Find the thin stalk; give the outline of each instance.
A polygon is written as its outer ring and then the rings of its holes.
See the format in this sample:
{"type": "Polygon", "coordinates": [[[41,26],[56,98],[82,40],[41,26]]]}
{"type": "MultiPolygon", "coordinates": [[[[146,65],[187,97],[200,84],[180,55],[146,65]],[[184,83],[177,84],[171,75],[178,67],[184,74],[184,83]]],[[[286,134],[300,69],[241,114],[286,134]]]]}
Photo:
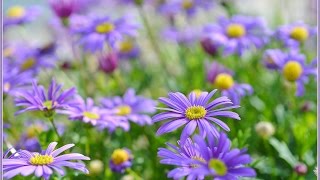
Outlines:
{"type": "Polygon", "coordinates": [[[62,139],[58,132],[56,125],[55,125],[53,117],[50,117],[48,118],[51,123],[52,126],[57,136],[58,136],[59,142],[62,142],[62,139]]]}

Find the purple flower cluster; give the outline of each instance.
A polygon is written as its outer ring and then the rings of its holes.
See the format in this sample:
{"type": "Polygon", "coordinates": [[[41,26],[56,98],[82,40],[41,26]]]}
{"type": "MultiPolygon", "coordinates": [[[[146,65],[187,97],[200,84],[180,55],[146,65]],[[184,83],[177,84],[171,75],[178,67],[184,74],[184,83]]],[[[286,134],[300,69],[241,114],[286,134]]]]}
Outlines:
{"type": "Polygon", "coordinates": [[[72,160],[90,160],[90,158],[78,153],[72,153],[60,155],[62,152],[67,150],[74,146],[74,144],[69,144],[65,145],[58,149],[54,150],[57,144],[55,141],[49,144],[48,148],[40,153],[36,152],[32,152],[25,150],[19,150],[14,154],[2,160],[3,164],[3,169],[4,173],[3,175],[6,179],[10,179],[15,176],[20,174],[24,176],[28,176],[34,173],[36,177],[41,177],[45,179],[50,179],[50,176],[56,171],[59,175],[64,176],[65,174],[63,167],[71,168],[85,173],[89,173],[84,164],[79,162],[72,162],[72,160]]]}
{"type": "Polygon", "coordinates": [[[162,148],[159,148],[158,155],[161,159],[160,163],[179,166],[168,173],[168,177],[175,179],[179,179],[187,175],[187,179],[203,179],[206,177],[214,177],[214,179],[236,179],[239,177],[251,177],[256,176],[254,169],[243,166],[251,162],[250,156],[245,154],[245,150],[234,149],[230,150],[231,142],[224,133],[218,131],[217,126],[227,131],[231,131],[228,125],[216,117],[225,117],[240,120],[239,114],[228,110],[240,107],[238,106],[233,106],[231,100],[224,96],[211,101],[210,100],[217,90],[209,92],[194,91],[190,93],[188,97],[178,92],[168,94],[169,98],[159,98],[159,101],[169,107],[165,108],[157,108],[166,111],[153,116],[153,122],[168,120],[158,129],[157,134],[159,135],[173,131],[180,127],[186,125],[182,131],[178,147],[168,143],[168,144],[174,151],[162,148]],[[200,135],[194,135],[194,144],[189,136],[193,135],[197,127],[200,135]],[[206,136],[208,140],[208,146],[204,139],[206,136]]]}

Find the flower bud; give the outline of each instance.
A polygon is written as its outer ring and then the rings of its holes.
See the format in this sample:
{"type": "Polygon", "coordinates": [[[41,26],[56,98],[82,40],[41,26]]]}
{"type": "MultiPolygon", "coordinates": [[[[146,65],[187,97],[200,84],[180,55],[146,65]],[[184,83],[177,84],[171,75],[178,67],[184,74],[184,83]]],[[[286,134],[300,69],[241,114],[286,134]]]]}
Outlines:
{"type": "Polygon", "coordinates": [[[55,14],[62,19],[67,19],[75,10],[77,3],[77,1],[73,0],[50,0],[50,5],[55,14]]]}
{"type": "Polygon", "coordinates": [[[108,74],[113,72],[118,66],[118,57],[116,53],[110,53],[108,54],[107,54],[99,58],[99,62],[100,68],[101,70],[108,74]]]}
{"type": "Polygon", "coordinates": [[[201,45],[205,52],[212,56],[214,56],[218,54],[218,49],[214,43],[208,38],[203,38],[200,43],[201,43],[201,45]]]}
{"type": "Polygon", "coordinates": [[[302,163],[300,163],[296,165],[294,169],[297,174],[300,175],[305,175],[306,174],[308,170],[306,165],[302,163]]]}
{"type": "Polygon", "coordinates": [[[89,164],[89,172],[91,175],[95,175],[101,173],[103,170],[103,166],[104,166],[102,161],[98,160],[92,160],[89,164]]]}
{"type": "Polygon", "coordinates": [[[273,135],[275,131],[275,130],[274,126],[269,122],[263,121],[258,123],[257,123],[255,127],[256,133],[263,138],[267,138],[273,135]]]}

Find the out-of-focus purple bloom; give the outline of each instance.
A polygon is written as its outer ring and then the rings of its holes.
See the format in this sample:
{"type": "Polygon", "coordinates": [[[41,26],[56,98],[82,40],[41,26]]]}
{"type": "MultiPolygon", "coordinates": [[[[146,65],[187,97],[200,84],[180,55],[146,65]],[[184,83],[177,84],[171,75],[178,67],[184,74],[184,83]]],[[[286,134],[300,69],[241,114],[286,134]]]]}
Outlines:
{"type": "Polygon", "coordinates": [[[211,63],[213,64],[208,64],[207,67],[207,80],[215,86],[220,90],[221,90],[223,96],[226,96],[230,98],[233,103],[233,104],[238,105],[240,104],[240,101],[243,96],[254,93],[253,92],[253,88],[248,84],[241,84],[234,82],[233,77],[233,72],[222,65],[216,62],[211,63]]]}
{"type": "Polygon", "coordinates": [[[200,136],[196,135],[193,139],[193,142],[189,137],[185,143],[178,142],[178,146],[167,143],[173,150],[163,148],[159,148],[158,155],[161,159],[160,163],[179,166],[168,173],[168,178],[180,179],[186,176],[189,179],[205,179],[205,177],[212,177],[218,180],[228,180],[237,179],[241,177],[255,177],[257,172],[253,169],[244,165],[251,163],[251,157],[246,153],[246,149],[231,149],[231,142],[224,133],[220,133],[220,136],[216,140],[208,138],[208,143],[200,136]]]}
{"type": "Polygon", "coordinates": [[[40,12],[40,8],[36,6],[27,7],[19,6],[11,6],[7,11],[5,16],[4,17],[4,27],[6,27],[10,25],[19,25],[27,23],[34,20],[35,18],[39,16],[40,12]]]}
{"type": "Polygon", "coordinates": [[[214,56],[218,55],[219,49],[219,45],[215,44],[214,43],[211,39],[212,38],[205,37],[201,39],[200,43],[205,52],[212,56],[214,56]]]}
{"type": "Polygon", "coordinates": [[[68,144],[58,149],[54,150],[57,144],[55,141],[49,144],[48,148],[40,153],[34,152],[30,152],[26,150],[21,150],[17,152],[18,156],[14,158],[3,158],[3,169],[4,173],[3,175],[6,179],[10,179],[20,174],[23,176],[28,176],[34,173],[36,177],[41,177],[48,180],[55,170],[59,175],[63,176],[66,174],[62,167],[68,167],[85,173],[89,173],[84,164],[79,162],[73,162],[69,160],[90,160],[90,158],[78,153],[71,153],[58,156],[63,152],[67,150],[74,146],[74,144],[68,144]]]}
{"type": "Polygon", "coordinates": [[[218,137],[219,135],[216,125],[217,125],[226,131],[230,131],[230,128],[222,121],[216,118],[219,117],[225,117],[240,120],[239,114],[228,110],[240,107],[238,106],[229,106],[233,104],[230,99],[224,96],[218,98],[212,101],[210,101],[212,97],[217,90],[214,90],[209,93],[207,92],[196,93],[194,91],[189,94],[188,98],[183,94],[179,92],[171,93],[168,94],[169,98],[162,97],[158,99],[169,108],[158,108],[158,109],[166,111],[153,116],[153,122],[168,120],[157,130],[157,136],[166,133],[171,132],[184,125],[185,125],[181,135],[181,139],[182,143],[190,136],[191,136],[198,126],[201,137],[209,136],[213,136],[218,137]],[[225,105],[230,105],[226,107],[225,105]]]}
{"type": "Polygon", "coordinates": [[[305,61],[305,55],[299,53],[299,52],[295,51],[291,51],[287,53],[283,52],[281,52],[278,50],[267,50],[266,53],[272,51],[270,52],[275,52],[275,51],[279,54],[281,54],[281,56],[278,55],[276,59],[272,59],[273,64],[274,64],[273,68],[269,69],[274,69],[280,71],[283,75],[284,77],[287,81],[296,83],[297,87],[296,96],[301,96],[303,95],[305,90],[304,88],[304,84],[308,83],[309,77],[310,76],[315,76],[316,78],[317,72],[316,63],[316,59],[312,61],[308,66],[305,61]]]}
{"type": "Polygon", "coordinates": [[[118,56],[122,59],[133,59],[137,58],[140,54],[140,47],[139,49],[138,44],[131,39],[127,38],[127,39],[121,41],[117,43],[116,47],[118,56]]]}
{"type": "Polygon", "coordinates": [[[160,5],[159,10],[160,13],[168,16],[172,16],[182,12],[186,13],[188,16],[192,16],[200,9],[206,9],[206,10],[210,8],[214,5],[214,1],[210,0],[168,0],[166,1],[160,5]]]}
{"type": "Polygon", "coordinates": [[[61,92],[62,85],[57,84],[53,79],[48,89],[47,95],[45,94],[45,90],[43,86],[39,85],[38,86],[36,81],[33,81],[33,87],[32,91],[22,90],[21,91],[16,93],[16,97],[15,102],[16,106],[22,106],[25,108],[23,109],[18,111],[14,114],[19,114],[28,111],[43,111],[45,114],[45,116],[52,116],[57,109],[63,110],[64,109],[75,106],[78,104],[72,101],[71,102],[72,97],[76,94],[76,90],[75,88],[71,88],[67,90],[61,92]]]}
{"type": "Polygon", "coordinates": [[[61,18],[68,18],[76,9],[76,7],[78,3],[76,0],[49,0],[49,3],[52,9],[57,16],[61,18]]]}
{"type": "Polygon", "coordinates": [[[269,30],[267,30],[265,21],[263,19],[259,18],[250,17],[237,15],[229,19],[222,17],[219,19],[218,24],[205,26],[203,32],[203,38],[210,38],[212,44],[220,47],[225,55],[233,54],[237,54],[241,55],[247,50],[254,47],[259,48],[263,47],[269,40],[269,30]]]}
{"type": "Polygon", "coordinates": [[[110,169],[115,172],[119,172],[123,173],[126,169],[132,166],[132,161],[133,157],[130,150],[125,148],[121,149],[118,149],[114,150],[111,156],[111,159],[109,163],[110,169]]]}
{"type": "Polygon", "coordinates": [[[84,47],[87,50],[94,52],[94,51],[103,50],[104,46],[106,45],[114,47],[117,42],[122,40],[124,36],[128,36],[133,37],[137,35],[138,24],[136,24],[132,18],[128,16],[124,17],[113,21],[110,17],[96,18],[96,17],[91,19],[87,23],[81,24],[82,28],[76,29],[74,31],[80,33],[82,37],[80,40],[80,42],[84,47]]]}
{"type": "Polygon", "coordinates": [[[114,71],[118,66],[118,54],[114,52],[111,52],[100,56],[99,59],[99,68],[104,72],[108,74],[114,72],[114,71]]]}
{"type": "Polygon", "coordinates": [[[114,119],[109,117],[109,111],[98,107],[94,105],[94,101],[90,98],[87,98],[85,102],[80,96],[78,96],[75,101],[78,102],[78,106],[71,107],[66,110],[60,110],[59,113],[66,114],[68,115],[70,120],[80,120],[86,123],[88,123],[101,129],[107,128],[111,132],[112,132],[118,127],[120,127],[127,131],[129,130],[129,125],[127,121],[118,121],[114,119]]]}
{"type": "Polygon", "coordinates": [[[168,28],[163,31],[162,36],[167,39],[174,42],[185,45],[192,45],[198,42],[200,36],[200,32],[198,29],[192,28],[188,28],[181,30],[179,30],[175,28],[168,28]]]}
{"type": "Polygon", "coordinates": [[[263,56],[262,60],[264,65],[269,69],[277,69],[280,67],[278,66],[281,61],[283,61],[283,59],[285,55],[280,49],[269,49],[267,50],[266,50],[263,56]]]}
{"type": "Polygon", "coordinates": [[[21,72],[19,68],[17,68],[14,64],[10,64],[9,61],[12,61],[4,57],[3,62],[3,91],[5,94],[9,94],[14,96],[17,91],[21,90],[21,88],[22,88],[29,85],[32,78],[33,78],[32,74],[33,73],[29,71],[21,72]]]}
{"type": "Polygon", "coordinates": [[[304,22],[298,22],[288,25],[286,25],[279,27],[279,29],[275,32],[275,36],[287,47],[295,48],[299,48],[300,44],[313,37],[316,36],[317,31],[316,27],[312,27],[303,23],[304,22]]]}
{"type": "Polygon", "coordinates": [[[134,89],[128,89],[124,95],[123,97],[116,96],[116,97],[109,98],[105,98],[101,100],[101,105],[102,103],[103,107],[111,111],[110,118],[114,119],[118,121],[127,121],[129,120],[142,126],[146,124],[148,125],[152,124],[152,122],[151,117],[146,114],[151,114],[155,112],[156,110],[155,111],[156,102],[150,99],[141,96],[137,96],[134,89]]]}

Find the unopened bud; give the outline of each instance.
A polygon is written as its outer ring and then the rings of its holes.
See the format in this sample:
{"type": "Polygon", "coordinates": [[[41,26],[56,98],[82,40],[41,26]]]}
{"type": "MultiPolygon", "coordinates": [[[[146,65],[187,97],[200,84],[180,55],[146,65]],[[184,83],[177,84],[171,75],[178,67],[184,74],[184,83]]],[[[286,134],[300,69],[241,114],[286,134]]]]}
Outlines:
{"type": "Polygon", "coordinates": [[[269,122],[264,121],[257,123],[255,127],[256,133],[260,136],[264,138],[267,138],[273,135],[275,131],[275,130],[274,126],[269,122]]]}

